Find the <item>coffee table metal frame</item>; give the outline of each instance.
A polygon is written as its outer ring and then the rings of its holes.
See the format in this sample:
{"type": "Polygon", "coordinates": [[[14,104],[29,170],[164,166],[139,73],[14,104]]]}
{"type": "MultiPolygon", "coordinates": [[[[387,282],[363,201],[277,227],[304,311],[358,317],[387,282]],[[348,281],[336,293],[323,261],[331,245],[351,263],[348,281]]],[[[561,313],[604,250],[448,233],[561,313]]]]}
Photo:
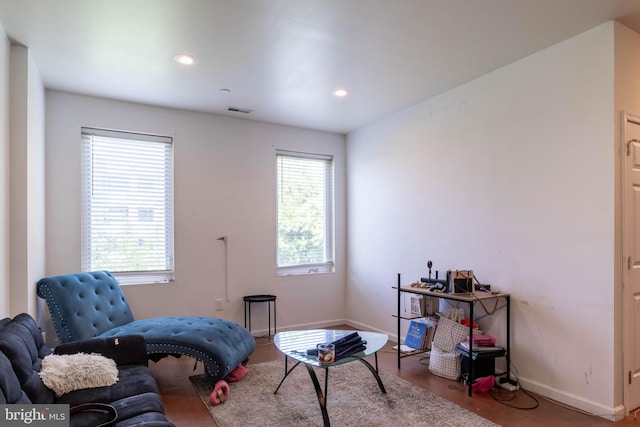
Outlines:
{"type": "Polygon", "coordinates": [[[388,342],[388,334],[362,331],[357,331],[364,341],[367,341],[367,348],[363,351],[338,360],[331,364],[320,364],[316,356],[307,355],[306,350],[316,347],[319,343],[331,342],[356,331],[352,330],[319,330],[290,331],[280,332],[275,335],[274,342],[276,346],[285,356],[285,373],[274,393],[278,392],[285,379],[301,363],[306,367],[316,392],[325,427],[329,427],[330,423],[327,408],[327,400],[329,368],[358,360],[366,366],[375,378],[382,393],[387,393],[379,374],[377,352],[388,342]],[[324,385],[324,392],[321,386],[314,368],[321,368],[325,370],[324,385]],[[364,358],[372,355],[375,359],[375,368],[364,358]],[[289,357],[297,362],[289,370],[288,365],[289,357]]]}

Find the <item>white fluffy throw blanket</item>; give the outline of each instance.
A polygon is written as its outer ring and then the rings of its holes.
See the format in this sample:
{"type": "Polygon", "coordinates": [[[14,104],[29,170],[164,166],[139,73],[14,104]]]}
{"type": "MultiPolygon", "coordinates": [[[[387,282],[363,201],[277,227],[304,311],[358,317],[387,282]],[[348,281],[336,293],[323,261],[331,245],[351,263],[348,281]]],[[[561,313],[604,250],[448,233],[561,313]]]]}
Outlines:
{"type": "Polygon", "coordinates": [[[56,396],[60,396],[71,391],[81,389],[114,385],[118,380],[118,371],[114,360],[108,358],[100,355],[81,353],[68,355],[47,355],[43,360],[41,370],[39,374],[45,386],[53,390],[56,396]]]}

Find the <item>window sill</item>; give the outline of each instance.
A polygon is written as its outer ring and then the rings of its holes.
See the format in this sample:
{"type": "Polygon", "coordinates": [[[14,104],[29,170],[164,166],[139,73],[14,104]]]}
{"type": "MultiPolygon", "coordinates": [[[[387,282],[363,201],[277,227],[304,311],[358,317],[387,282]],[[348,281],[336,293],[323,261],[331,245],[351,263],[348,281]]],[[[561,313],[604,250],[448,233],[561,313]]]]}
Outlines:
{"type": "Polygon", "coordinates": [[[311,264],[291,266],[281,266],[277,267],[276,274],[278,276],[308,275],[331,273],[335,272],[335,270],[332,261],[331,263],[311,264]]]}
{"type": "Polygon", "coordinates": [[[146,273],[137,272],[133,273],[115,273],[114,271],[113,275],[117,280],[120,285],[125,286],[131,285],[160,284],[166,284],[174,282],[174,276],[173,272],[168,272],[156,273],[152,272],[146,273]]]}

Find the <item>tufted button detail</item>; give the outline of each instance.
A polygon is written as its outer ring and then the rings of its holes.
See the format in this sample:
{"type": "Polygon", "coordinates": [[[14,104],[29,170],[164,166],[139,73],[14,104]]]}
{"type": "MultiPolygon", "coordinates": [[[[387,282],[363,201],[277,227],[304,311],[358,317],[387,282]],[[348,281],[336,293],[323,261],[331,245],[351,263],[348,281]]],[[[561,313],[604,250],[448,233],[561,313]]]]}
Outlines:
{"type": "Polygon", "coordinates": [[[95,337],[113,337],[129,334],[138,334],[144,336],[149,354],[181,354],[190,356],[204,363],[205,372],[209,377],[221,379],[226,373],[229,367],[235,367],[249,355],[255,346],[255,340],[247,330],[232,322],[223,319],[195,316],[169,316],[152,319],[135,320],[122,291],[114,277],[107,272],[92,272],[45,278],[38,282],[38,295],[47,300],[56,331],[62,343],[95,337]]]}

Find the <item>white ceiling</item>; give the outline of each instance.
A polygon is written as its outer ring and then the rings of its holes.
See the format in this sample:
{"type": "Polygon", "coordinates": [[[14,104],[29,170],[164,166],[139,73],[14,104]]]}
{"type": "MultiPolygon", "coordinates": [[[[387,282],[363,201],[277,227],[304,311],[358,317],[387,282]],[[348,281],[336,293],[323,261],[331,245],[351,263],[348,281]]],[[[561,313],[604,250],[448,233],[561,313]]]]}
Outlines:
{"type": "MultiPolygon", "coordinates": [[[[337,132],[345,134],[385,115],[403,109],[609,20],[640,11],[639,0],[0,0],[0,23],[14,42],[28,46],[47,88],[337,132]],[[180,66],[171,59],[178,53],[195,54],[198,63],[191,67],[180,66]],[[349,89],[349,96],[338,100],[331,93],[339,87],[349,89]],[[254,110],[250,114],[227,112],[229,105],[254,110]]],[[[631,27],[640,21],[640,12],[621,21],[631,27]]]]}

